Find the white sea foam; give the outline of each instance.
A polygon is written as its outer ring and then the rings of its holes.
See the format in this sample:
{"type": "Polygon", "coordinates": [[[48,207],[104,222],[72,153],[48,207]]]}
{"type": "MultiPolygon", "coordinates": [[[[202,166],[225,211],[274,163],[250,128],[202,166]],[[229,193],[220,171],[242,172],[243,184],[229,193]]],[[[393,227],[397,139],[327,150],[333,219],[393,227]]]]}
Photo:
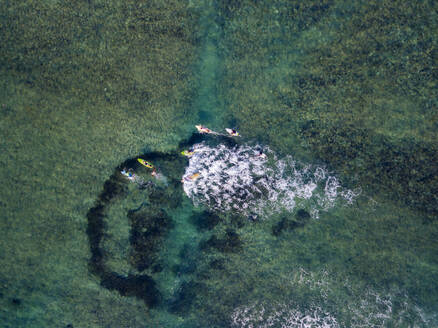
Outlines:
{"type": "Polygon", "coordinates": [[[300,310],[292,306],[284,304],[280,304],[273,306],[268,306],[261,304],[254,304],[247,306],[242,306],[235,309],[231,315],[232,327],[245,328],[266,328],[270,327],[293,328],[333,328],[340,327],[335,317],[334,317],[328,312],[317,306],[312,306],[308,309],[304,310],[300,310]]]}
{"type": "Polygon", "coordinates": [[[355,328],[395,326],[407,326],[408,321],[410,327],[430,327],[436,325],[436,316],[427,317],[422,309],[411,300],[406,293],[396,289],[384,294],[379,293],[369,288],[360,298],[359,303],[347,305],[352,316],[351,325],[355,328]]]}
{"type": "Polygon", "coordinates": [[[327,210],[333,207],[338,201],[349,205],[359,193],[342,187],[336,177],[330,175],[324,168],[312,165],[305,165],[298,163],[290,156],[279,159],[276,154],[267,147],[245,145],[230,147],[223,144],[213,147],[202,143],[195,145],[195,153],[190,159],[184,175],[184,191],[193,201],[195,205],[204,204],[212,209],[224,212],[234,210],[243,214],[263,216],[286,210],[292,212],[296,207],[298,203],[307,208],[313,217],[317,218],[320,210],[327,210]],[[200,174],[198,178],[192,180],[187,178],[196,173],[200,174]],[[260,156],[260,150],[263,150],[264,156],[260,156]]]}
{"type": "Polygon", "coordinates": [[[396,288],[392,288],[385,292],[378,292],[372,288],[352,284],[344,276],[341,281],[327,267],[315,272],[299,268],[290,275],[290,288],[308,288],[315,299],[308,308],[299,307],[292,302],[285,304],[271,304],[264,301],[257,302],[247,305],[240,306],[234,309],[230,317],[232,323],[231,326],[235,328],[257,328],[280,327],[284,328],[297,327],[303,328],[336,327],[366,328],[373,327],[437,327],[438,314],[427,314],[404,292],[396,288]],[[326,310],[327,304],[337,304],[341,311],[336,315],[326,310]],[[339,290],[348,290],[346,297],[339,300],[339,290]],[[315,296],[315,292],[319,292],[319,296],[315,296]],[[340,281],[343,287],[339,286],[340,281]]]}
{"type": "MultiPolygon", "coordinates": [[[[385,292],[378,292],[372,288],[368,287],[365,288],[353,285],[346,276],[341,278],[343,289],[348,290],[348,297],[342,301],[341,306],[346,309],[349,317],[348,323],[341,318],[337,318],[337,322],[343,327],[361,328],[395,326],[405,327],[409,321],[411,327],[422,327],[437,326],[432,323],[437,321],[437,315],[426,315],[424,311],[404,292],[396,288],[393,288],[385,292]]],[[[340,281],[333,272],[325,268],[315,272],[309,271],[302,268],[299,268],[290,275],[290,288],[294,288],[294,286],[306,287],[313,292],[318,292],[320,296],[319,301],[323,307],[325,302],[333,303],[339,295],[338,292],[340,287],[338,284],[340,281]]]]}

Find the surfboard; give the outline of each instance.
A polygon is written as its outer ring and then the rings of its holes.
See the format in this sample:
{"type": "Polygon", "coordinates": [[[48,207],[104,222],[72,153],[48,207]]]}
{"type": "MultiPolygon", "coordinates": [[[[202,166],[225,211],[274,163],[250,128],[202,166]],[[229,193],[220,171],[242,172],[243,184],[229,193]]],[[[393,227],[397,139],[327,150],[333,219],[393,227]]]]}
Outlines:
{"type": "Polygon", "coordinates": [[[194,155],[195,152],[193,150],[192,152],[188,150],[185,150],[180,153],[184,156],[191,157],[193,155],[194,155]]]}
{"type": "Polygon", "coordinates": [[[237,136],[235,137],[239,136],[239,133],[235,130],[227,128],[224,129],[228,132],[226,133],[228,133],[232,136],[237,136]]]}
{"type": "Polygon", "coordinates": [[[155,167],[152,164],[140,158],[138,158],[138,162],[144,166],[148,168],[154,169],[153,168],[155,167]]]}

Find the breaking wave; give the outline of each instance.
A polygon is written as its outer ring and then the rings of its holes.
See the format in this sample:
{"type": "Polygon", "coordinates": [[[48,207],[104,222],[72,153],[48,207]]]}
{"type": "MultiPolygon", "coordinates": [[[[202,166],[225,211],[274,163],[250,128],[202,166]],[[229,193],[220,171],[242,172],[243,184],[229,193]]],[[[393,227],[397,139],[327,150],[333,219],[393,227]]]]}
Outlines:
{"type": "Polygon", "coordinates": [[[336,177],[330,175],[326,169],[313,165],[304,165],[294,160],[290,155],[280,159],[269,147],[242,145],[231,147],[223,144],[213,147],[203,143],[194,145],[195,151],[183,176],[184,190],[188,197],[197,205],[203,204],[214,210],[224,212],[234,210],[246,215],[264,216],[283,211],[292,212],[297,205],[307,208],[313,217],[317,218],[321,210],[327,210],[334,207],[336,203],[351,204],[355,198],[360,192],[343,188],[336,177]]]}
{"type": "Polygon", "coordinates": [[[304,311],[282,304],[277,305],[273,309],[269,309],[262,304],[256,304],[249,306],[242,306],[235,309],[231,317],[231,327],[242,328],[266,328],[270,327],[293,328],[339,328],[340,326],[335,318],[328,312],[319,307],[315,306],[309,309],[304,311]]]}
{"type": "MultiPolygon", "coordinates": [[[[383,293],[379,293],[371,289],[360,291],[349,289],[352,294],[348,300],[344,300],[337,306],[340,310],[336,315],[324,309],[325,305],[320,301],[304,309],[292,303],[288,304],[271,304],[264,302],[256,302],[252,304],[239,306],[233,310],[230,316],[231,328],[267,328],[271,327],[292,328],[336,328],[345,327],[358,328],[381,327],[435,327],[438,318],[436,314],[428,314],[411,300],[406,293],[396,289],[383,293]]],[[[303,283],[315,287],[322,282],[313,281],[313,277],[306,274],[303,283]]],[[[330,295],[331,301],[327,300],[329,305],[336,301],[336,295],[330,295]]],[[[327,289],[328,285],[324,281],[323,288],[327,289]]]]}
{"type": "MultiPolygon", "coordinates": [[[[327,304],[337,304],[337,308],[342,309],[338,314],[342,317],[336,316],[336,321],[340,327],[364,328],[373,327],[404,327],[409,325],[409,327],[427,327],[436,326],[437,315],[427,313],[410,298],[406,292],[394,287],[385,291],[378,291],[369,286],[366,286],[354,284],[345,277],[337,277],[335,273],[325,268],[314,272],[306,270],[302,268],[299,268],[291,274],[289,288],[299,287],[300,288],[306,288],[310,291],[318,293],[320,297],[316,298],[314,304],[318,304],[319,308],[323,308],[327,304]],[[348,291],[348,297],[339,297],[339,291],[348,291]]],[[[289,327],[284,320],[281,327],[289,327]]]]}

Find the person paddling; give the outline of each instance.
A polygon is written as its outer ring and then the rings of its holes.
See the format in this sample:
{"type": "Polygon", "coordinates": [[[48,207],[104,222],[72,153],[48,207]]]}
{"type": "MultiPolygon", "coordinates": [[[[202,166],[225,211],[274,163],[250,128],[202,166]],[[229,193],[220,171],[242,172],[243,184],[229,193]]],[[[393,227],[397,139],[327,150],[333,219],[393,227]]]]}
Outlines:
{"type": "Polygon", "coordinates": [[[196,127],[199,133],[204,134],[204,133],[207,134],[217,134],[217,133],[213,131],[208,128],[201,125],[197,125],[194,127],[196,127]]]}
{"type": "Polygon", "coordinates": [[[227,128],[225,129],[230,136],[236,137],[240,136],[238,132],[234,129],[231,129],[227,128]]]}
{"type": "Polygon", "coordinates": [[[133,171],[132,173],[132,169],[128,169],[128,171],[125,167],[120,173],[126,177],[130,180],[133,180],[135,177],[133,171]]]}
{"type": "Polygon", "coordinates": [[[180,153],[184,156],[190,157],[194,155],[195,154],[195,150],[193,147],[187,150],[184,150],[180,153]]]}
{"type": "Polygon", "coordinates": [[[200,177],[200,173],[198,172],[195,173],[189,176],[185,176],[181,181],[183,184],[186,181],[193,181],[199,178],[200,177]]]}

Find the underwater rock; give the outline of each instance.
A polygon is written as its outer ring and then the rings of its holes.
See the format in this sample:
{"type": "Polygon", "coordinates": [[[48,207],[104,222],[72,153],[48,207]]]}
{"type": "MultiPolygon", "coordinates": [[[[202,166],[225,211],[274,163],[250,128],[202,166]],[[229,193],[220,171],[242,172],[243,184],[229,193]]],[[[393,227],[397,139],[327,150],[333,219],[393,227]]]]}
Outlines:
{"type": "Polygon", "coordinates": [[[117,290],[123,296],[134,296],[143,300],[150,307],[157,305],[161,297],[154,280],[150,276],[146,275],[128,275],[127,277],[121,276],[113,272],[109,273],[104,273],[102,276],[101,285],[106,288],[110,290],[117,290]]]}
{"type": "Polygon", "coordinates": [[[118,178],[116,174],[114,174],[104,184],[104,187],[102,192],[99,196],[99,198],[102,202],[106,203],[110,201],[117,196],[122,194],[126,192],[126,186],[123,181],[118,178]]]}
{"type": "Polygon", "coordinates": [[[208,211],[204,211],[201,213],[192,215],[190,219],[190,220],[197,228],[197,229],[201,231],[206,230],[212,230],[220,221],[220,217],[212,212],[208,211]]]}
{"type": "Polygon", "coordinates": [[[226,233],[224,238],[219,238],[214,235],[207,240],[200,243],[200,249],[205,251],[211,248],[214,248],[219,251],[223,253],[232,253],[239,252],[242,247],[242,242],[239,237],[239,236],[235,231],[231,229],[226,229],[226,233]]]}
{"type": "Polygon", "coordinates": [[[157,263],[153,265],[151,269],[152,274],[153,273],[157,273],[162,272],[163,268],[163,266],[159,263],[157,263]]]}
{"type": "Polygon", "coordinates": [[[131,226],[130,241],[131,247],[130,261],[137,270],[142,271],[150,267],[155,261],[156,254],[163,239],[167,233],[173,226],[171,218],[163,211],[156,213],[145,211],[140,212],[129,212],[128,216],[131,226]]]}
{"type": "Polygon", "coordinates": [[[88,226],[86,231],[88,236],[90,246],[91,254],[90,264],[90,268],[92,272],[96,274],[101,271],[103,264],[103,253],[100,247],[100,242],[104,234],[105,225],[104,220],[104,206],[101,204],[99,204],[92,208],[87,212],[88,226]]]}
{"type": "Polygon", "coordinates": [[[12,298],[11,301],[12,304],[18,306],[20,306],[22,303],[21,299],[17,298],[12,298]]]}
{"type": "Polygon", "coordinates": [[[239,229],[243,227],[247,221],[248,220],[254,221],[256,220],[256,216],[255,214],[253,215],[249,215],[246,219],[244,216],[240,215],[232,215],[230,219],[230,221],[231,225],[239,229]]]}
{"type": "Polygon", "coordinates": [[[275,236],[279,236],[286,228],[289,222],[287,219],[288,218],[283,217],[277,224],[272,227],[272,234],[275,236]]]}
{"type": "Polygon", "coordinates": [[[190,273],[196,272],[195,271],[197,267],[196,258],[197,254],[196,250],[193,250],[193,248],[187,244],[185,244],[180,251],[178,255],[180,259],[180,263],[176,265],[172,268],[172,271],[177,275],[192,274],[190,273]]]}
{"type": "Polygon", "coordinates": [[[169,308],[169,312],[184,316],[186,314],[190,311],[194,300],[201,289],[206,287],[201,284],[193,281],[183,282],[174,297],[170,300],[168,310],[169,308]]]}
{"type": "MultiPolygon", "coordinates": [[[[164,181],[150,181],[138,186],[140,190],[148,189],[149,200],[153,207],[145,201],[137,208],[129,210],[127,215],[131,227],[129,240],[131,245],[129,262],[138,271],[149,269],[151,274],[155,274],[163,270],[163,265],[158,261],[157,254],[162,243],[173,226],[172,220],[162,208],[174,208],[180,205],[182,198],[182,192],[179,188],[179,179],[183,172],[183,162],[176,152],[168,154],[152,152],[139,156],[155,162],[163,169],[170,180],[170,186],[167,182],[167,177],[164,181]]],[[[110,253],[105,250],[102,241],[107,234],[107,225],[105,220],[109,207],[116,203],[115,200],[127,194],[129,180],[120,175],[122,169],[143,170],[136,157],[128,159],[116,168],[113,175],[104,183],[103,190],[98,196],[94,206],[87,213],[88,224],[87,233],[89,240],[91,255],[89,265],[90,271],[101,279],[101,285],[110,290],[117,290],[122,296],[133,296],[143,300],[150,307],[157,305],[161,296],[152,277],[144,274],[132,275],[127,276],[110,270],[106,263],[106,258],[110,253]]]]}
{"type": "Polygon", "coordinates": [[[296,214],[296,219],[300,222],[304,223],[311,218],[310,213],[303,209],[299,209],[296,214]]]}
{"type": "Polygon", "coordinates": [[[175,265],[172,269],[173,273],[178,276],[189,274],[191,274],[195,272],[197,267],[195,263],[191,261],[185,261],[177,265],[175,265]]]}
{"type": "Polygon", "coordinates": [[[222,259],[215,259],[210,262],[209,265],[212,269],[219,270],[223,270],[225,267],[225,261],[222,259]]]}
{"type": "Polygon", "coordinates": [[[154,191],[154,192],[149,195],[149,200],[151,204],[158,205],[162,204],[163,202],[165,203],[168,201],[165,190],[159,189],[155,190],[154,191]]]}
{"type": "Polygon", "coordinates": [[[274,236],[278,236],[284,231],[292,231],[296,229],[296,228],[303,227],[311,217],[309,213],[305,210],[301,209],[297,211],[297,212],[294,219],[293,220],[289,219],[286,217],[282,217],[280,221],[275,225],[272,228],[272,233],[274,236]]]}
{"type": "Polygon", "coordinates": [[[181,205],[182,197],[182,191],[178,190],[169,191],[168,189],[155,189],[154,192],[149,195],[149,200],[152,204],[160,207],[167,206],[170,208],[176,208],[181,205]]]}

